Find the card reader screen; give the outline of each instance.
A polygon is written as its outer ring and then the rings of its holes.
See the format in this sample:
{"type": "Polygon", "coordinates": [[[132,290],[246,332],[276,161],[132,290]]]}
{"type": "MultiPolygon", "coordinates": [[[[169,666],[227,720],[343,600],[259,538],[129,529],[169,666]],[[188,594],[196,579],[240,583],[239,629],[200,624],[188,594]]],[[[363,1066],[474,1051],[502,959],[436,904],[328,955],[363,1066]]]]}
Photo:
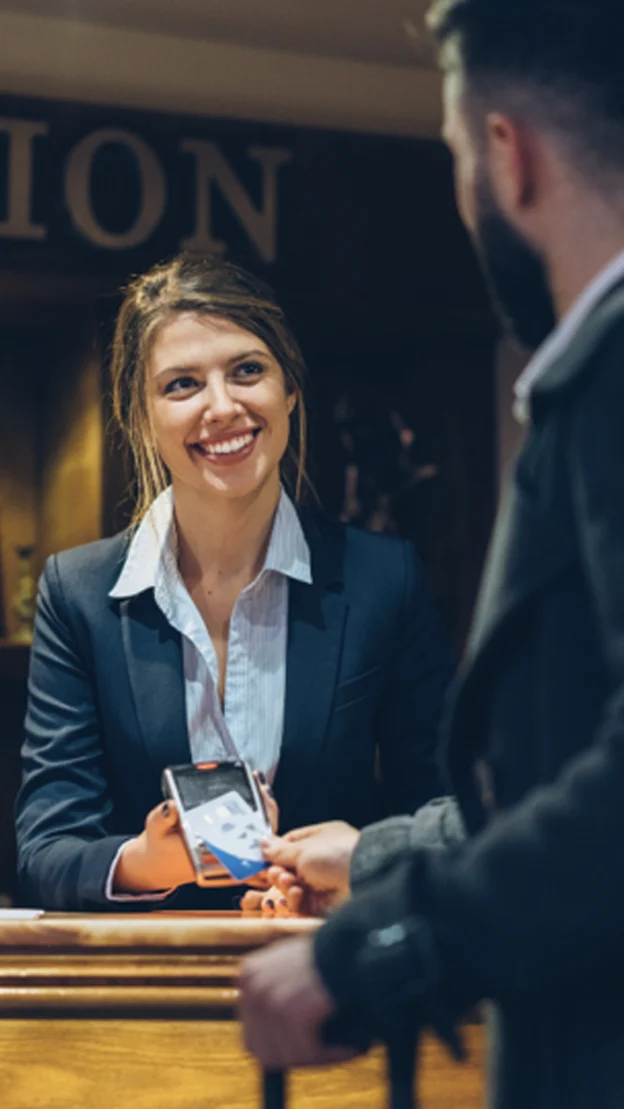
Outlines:
{"type": "Polygon", "coordinates": [[[209,770],[192,767],[176,768],[174,772],[175,780],[179,791],[183,806],[187,811],[234,790],[256,811],[257,806],[244,769],[236,764],[220,764],[209,770]]]}

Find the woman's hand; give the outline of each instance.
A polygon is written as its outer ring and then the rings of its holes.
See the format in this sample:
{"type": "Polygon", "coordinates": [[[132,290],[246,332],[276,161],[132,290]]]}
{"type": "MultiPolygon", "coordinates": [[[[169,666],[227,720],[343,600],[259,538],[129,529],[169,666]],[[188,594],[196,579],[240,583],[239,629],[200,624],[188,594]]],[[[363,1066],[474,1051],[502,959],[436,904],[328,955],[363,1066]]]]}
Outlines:
{"type": "MultiPolygon", "coordinates": [[[[279,822],[279,809],[272,790],[268,783],[264,774],[259,771],[254,771],[253,776],[260,792],[267,822],[269,823],[272,833],[276,835],[279,822]]],[[[244,911],[259,911],[262,907],[263,899],[268,893],[271,884],[267,868],[247,880],[245,884],[257,892],[251,897],[245,895],[242,900],[241,907],[244,911]]]]}
{"type": "MultiPolygon", "coordinates": [[[[124,845],[116,867],[113,882],[113,893],[153,893],[173,890],[184,884],[195,882],[196,876],[180,830],[177,807],[173,801],[168,800],[151,810],[146,819],[144,832],[124,845]]],[[[215,873],[215,884],[223,885],[234,884],[227,871],[221,867],[215,873]]],[[[206,861],[217,862],[213,855],[208,855],[206,861]]]]}
{"type": "Polygon", "coordinates": [[[265,815],[268,822],[274,835],[277,835],[279,823],[279,810],[278,805],[272,790],[266,779],[265,775],[259,771],[254,771],[253,775],[261,795],[265,811],[265,815]]]}
{"type": "Polygon", "coordinates": [[[240,908],[245,913],[261,913],[266,916],[275,917],[305,916],[323,918],[342,901],[341,896],[335,893],[315,891],[300,885],[293,875],[279,868],[272,868],[267,872],[269,888],[262,891],[254,889],[247,892],[241,900],[240,908]]]}
{"type": "MultiPolygon", "coordinates": [[[[113,892],[118,894],[149,893],[172,891],[182,885],[196,881],[196,876],[181,833],[177,808],[174,801],[167,800],[152,810],[147,816],[144,830],[139,836],[125,844],[117,864],[113,881],[113,892]]],[[[274,796],[263,775],[255,772],[255,777],[262,797],[267,819],[274,834],[278,830],[279,812],[274,796]]],[[[211,865],[210,886],[220,888],[239,884],[209,851],[205,851],[204,861],[211,865]]],[[[266,871],[252,878],[249,883],[266,892],[269,885],[268,875],[266,871]]]]}
{"type": "Polygon", "coordinates": [[[243,897],[239,906],[244,913],[256,913],[261,912],[267,916],[285,916],[290,915],[287,899],[277,886],[271,886],[268,876],[268,872],[264,872],[267,876],[267,883],[268,887],[263,890],[250,889],[243,897]]]}

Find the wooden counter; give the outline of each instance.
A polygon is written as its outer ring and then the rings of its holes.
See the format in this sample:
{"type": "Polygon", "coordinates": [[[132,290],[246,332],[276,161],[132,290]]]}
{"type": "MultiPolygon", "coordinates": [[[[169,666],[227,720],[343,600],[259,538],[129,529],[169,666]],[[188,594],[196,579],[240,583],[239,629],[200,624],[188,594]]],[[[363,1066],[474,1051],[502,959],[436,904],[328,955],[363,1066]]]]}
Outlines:
{"type": "MultiPolygon", "coordinates": [[[[238,963],[243,953],[287,935],[311,933],[317,922],[299,919],[271,920],[227,914],[164,913],[88,916],[47,914],[36,921],[0,920],[0,1087],[4,1109],[250,1109],[260,1104],[256,1066],[243,1052],[236,1016],[238,963]]],[[[290,1104],[295,1109],[373,1109],[384,1105],[383,1058],[377,1051],[367,1058],[339,1068],[294,1074],[290,1104]]],[[[482,1033],[478,1026],[465,1029],[471,1062],[459,1068],[437,1044],[427,1041],[424,1048],[420,1087],[422,1109],[475,1109],[482,1104],[482,1033]]]]}

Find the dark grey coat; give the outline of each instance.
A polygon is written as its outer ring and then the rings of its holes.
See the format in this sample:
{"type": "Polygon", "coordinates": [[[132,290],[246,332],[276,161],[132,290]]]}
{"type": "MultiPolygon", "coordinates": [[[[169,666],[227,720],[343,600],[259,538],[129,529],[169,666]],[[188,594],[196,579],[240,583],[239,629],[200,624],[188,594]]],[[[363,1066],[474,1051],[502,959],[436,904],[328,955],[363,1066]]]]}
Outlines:
{"type": "Polygon", "coordinates": [[[624,286],[610,292],[583,326],[572,346],[545,374],[533,392],[531,431],[511,474],[492,545],[465,663],[453,696],[446,729],[447,770],[469,838],[457,846],[457,815],[442,803],[410,830],[404,820],[380,826],[363,836],[353,875],[363,891],[318,934],[317,960],[325,981],[344,1007],[354,1000],[380,1008],[384,981],[390,1008],[410,992],[426,1020],[434,1002],[454,1013],[484,997],[495,1000],[490,1103],[496,1109],[620,1109],[624,1104],[624,521],[624,286]],[[423,828],[429,844],[443,827],[447,848],[418,846],[423,828]],[[399,921],[405,927],[383,933],[383,945],[374,930],[399,921]]]}

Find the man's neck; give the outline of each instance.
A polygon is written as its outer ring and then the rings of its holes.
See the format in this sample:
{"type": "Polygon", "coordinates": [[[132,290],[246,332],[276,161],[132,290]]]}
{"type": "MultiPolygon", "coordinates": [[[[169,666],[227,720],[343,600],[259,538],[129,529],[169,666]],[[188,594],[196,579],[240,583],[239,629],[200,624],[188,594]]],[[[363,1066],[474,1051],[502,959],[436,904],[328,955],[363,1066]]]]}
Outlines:
{"type": "Polygon", "coordinates": [[[597,276],[624,251],[624,223],[612,213],[606,212],[601,208],[595,207],[581,218],[570,221],[569,225],[561,224],[558,237],[550,244],[549,255],[550,280],[558,319],[562,319],[597,276]]]}

